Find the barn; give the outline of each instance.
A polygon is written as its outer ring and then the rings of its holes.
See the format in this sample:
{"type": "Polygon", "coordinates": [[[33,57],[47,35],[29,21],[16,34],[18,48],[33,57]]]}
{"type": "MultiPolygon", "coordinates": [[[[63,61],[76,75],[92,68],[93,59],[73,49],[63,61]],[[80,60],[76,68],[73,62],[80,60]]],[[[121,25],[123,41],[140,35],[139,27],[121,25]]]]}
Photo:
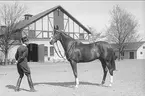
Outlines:
{"type": "MultiPolygon", "coordinates": [[[[38,14],[34,16],[30,14],[26,14],[24,15],[25,19],[21,21],[18,25],[16,29],[21,31],[17,32],[17,36],[21,37],[28,36],[30,43],[28,46],[29,50],[29,53],[28,60],[32,62],[46,62],[50,60],[59,58],[59,57],[54,50],[54,46],[49,44],[50,38],[52,35],[54,26],[58,25],[59,26],[59,30],[62,30],[75,39],[78,39],[85,43],[87,43],[89,39],[89,37],[90,31],[82,24],[77,20],[61,6],[56,6],[52,8],[38,14]]],[[[8,56],[9,56],[9,59],[13,59],[14,57],[15,52],[19,45],[17,45],[12,48],[11,49],[8,56]]],[[[58,42],[59,49],[56,48],[57,50],[61,50],[61,54],[63,54],[64,56],[63,48],[62,48],[60,43],[58,42]]]]}
{"type": "MultiPolygon", "coordinates": [[[[122,56],[122,59],[145,59],[145,41],[141,41],[143,42],[136,42],[126,43],[126,45],[124,49],[124,53],[123,51],[121,58],[122,56]]],[[[115,51],[116,56],[119,56],[119,52],[117,48],[118,48],[117,44],[112,44],[112,46],[115,51]]]]}

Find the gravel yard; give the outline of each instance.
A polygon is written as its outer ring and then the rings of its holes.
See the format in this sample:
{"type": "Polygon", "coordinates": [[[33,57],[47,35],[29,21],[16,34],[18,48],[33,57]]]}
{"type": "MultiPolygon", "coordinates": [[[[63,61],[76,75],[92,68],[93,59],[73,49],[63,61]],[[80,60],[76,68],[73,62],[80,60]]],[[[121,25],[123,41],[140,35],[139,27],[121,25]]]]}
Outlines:
{"type": "Polygon", "coordinates": [[[29,63],[30,69],[31,67],[32,78],[34,85],[34,86],[37,91],[38,92],[29,92],[29,88],[26,76],[24,76],[24,77],[21,84],[21,91],[19,92],[15,92],[14,89],[18,78],[18,74],[15,65],[0,66],[0,96],[145,96],[145,60],[130,60],[116,61],[117,71],[114,72],[114,83],[112,87],[107,87],[109,83],[110,77],[108,73],[106,80],[105,86],[100,86],[100,84],[102,80],[103,72],[102,67],[99,61],[98,60],[93,62],[87,63],[82,63],[78,64],[78,76],[80,83],[79,87],[78,88],[74,88],[74,77],[69,63],[63,62],[51,63],[53,62],[43,63],[29,63]]]}

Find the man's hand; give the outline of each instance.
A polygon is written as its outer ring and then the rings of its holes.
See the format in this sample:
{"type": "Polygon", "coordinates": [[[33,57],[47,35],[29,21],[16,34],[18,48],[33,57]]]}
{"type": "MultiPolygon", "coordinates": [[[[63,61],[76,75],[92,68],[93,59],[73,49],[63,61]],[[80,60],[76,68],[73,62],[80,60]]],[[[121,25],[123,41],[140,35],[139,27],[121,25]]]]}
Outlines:
{"type": "Polygon", "coordinates": [[[17,64],[19,62],[16,60],[15,64],[17,64]]]}

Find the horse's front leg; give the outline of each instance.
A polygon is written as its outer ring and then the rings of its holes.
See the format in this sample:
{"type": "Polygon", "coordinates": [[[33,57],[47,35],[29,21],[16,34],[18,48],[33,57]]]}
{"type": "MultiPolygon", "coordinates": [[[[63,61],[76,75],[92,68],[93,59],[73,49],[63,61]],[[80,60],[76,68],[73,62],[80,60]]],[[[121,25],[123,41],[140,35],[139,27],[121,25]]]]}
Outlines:
{"type": "Polygon", "coordinates": [[[106,64],[105,60],[101,59],[103,60],[99,60],[101,61],[104,74],[103,77],[101,84],[103,85],[105,82],[108,70],[106,64]]]}
{"type": "Polygon", "coordinates": [[[79,82],[77,72],[77,63],[75,61],[71,60],[70,63],[75,77],[75,85],[76,83],[75,87],[77,88],[79,84],[79,82]]]}
{"type": "Polygon", "coordinates": [[[104,69],[103,67],[103,71],[104,73],[103,78],[101,84],[103,85],[105,82],[108,70],[106,66],[104,69]]]}

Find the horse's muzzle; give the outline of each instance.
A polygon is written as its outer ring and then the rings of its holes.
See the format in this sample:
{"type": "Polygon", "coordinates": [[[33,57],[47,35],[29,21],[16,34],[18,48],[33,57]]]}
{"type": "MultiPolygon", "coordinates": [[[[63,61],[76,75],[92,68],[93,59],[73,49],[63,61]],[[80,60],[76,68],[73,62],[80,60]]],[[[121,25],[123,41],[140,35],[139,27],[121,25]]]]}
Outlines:
{"type": "Polygon", "coordinates": [[[52,46],[54,44],[52,40],[51,39],[50,43],[52,46]]]}

